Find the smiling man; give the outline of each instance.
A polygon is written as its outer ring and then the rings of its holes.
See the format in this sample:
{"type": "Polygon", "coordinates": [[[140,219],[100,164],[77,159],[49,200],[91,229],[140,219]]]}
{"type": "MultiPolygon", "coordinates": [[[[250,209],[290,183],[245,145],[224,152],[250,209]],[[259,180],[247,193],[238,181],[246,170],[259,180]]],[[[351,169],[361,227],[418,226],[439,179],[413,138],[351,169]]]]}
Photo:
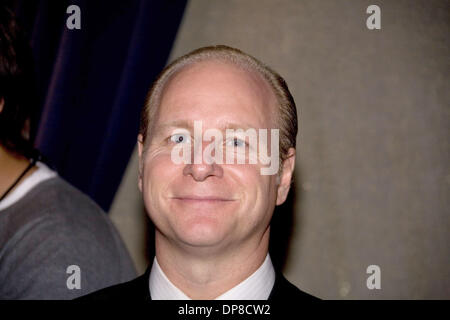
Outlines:
{"type": "Polygon", "coordinates": [[[149,92],[142,113],[138,142],[140,167],[139,184],[147,211],[155,226],[155,243],[156,255],[152,265],[144,275],[130,282],[104,289],[88,297],[95,299],[146,299],[161,300],[180,299],[257,300],[314,299],[290,283],[273,267],[268,251],[271,218],[275,207],[286,200],[293,176],[297,127],[297,116],[295,104],[284,80],[272,70],[254,58],[236,49],[224,46],[212,46],[198,49],[176,60],[163,70],[149,92]],[[270,165],[262,155],[270,149],[270,159],[276,156],[277,170],[271,174],[261,174],[270,165]],[[182,157],[183,161],[174,161],[174,155],[183,150],[188,152],[182,157]],[[217,153],[228,155],[227,161],[217,161],[217,153]],[[256,140],[251,138],[257,132],[256,140]]]}

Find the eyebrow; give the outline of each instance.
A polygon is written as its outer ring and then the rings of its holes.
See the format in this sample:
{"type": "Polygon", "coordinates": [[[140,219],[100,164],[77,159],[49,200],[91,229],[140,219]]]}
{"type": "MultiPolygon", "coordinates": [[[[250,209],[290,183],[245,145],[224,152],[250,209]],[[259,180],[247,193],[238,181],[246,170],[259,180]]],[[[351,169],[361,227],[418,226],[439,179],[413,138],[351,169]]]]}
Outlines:
{"type": "MultiPolygon", "coordinates": [[[[189,130],[192,131],[194,130],[194,121],[180,120],[174,120],[162,124],[158,124],[154,127],[156,132],[167,129],[176,128],[184,128],[189,130]]],[[[258,129],[246,124],[239,124],[232,122],[230,122],[226,121],[228,122],[223,122],[217,129],[224,131],[228,129],[235,129],[233,130],[241,129],[245,131],[249,129],[258,129]]]]}
{"type": "Polygon", "coordinates": [[[193,122],[188,121],[184,120],[173,120],[175,121],[171,121],[161,124],[159,124],[155,125],[155,131],[158,132],[158,131],[173,128],[185,128],[191,130],[193,130],[193,122]]]}

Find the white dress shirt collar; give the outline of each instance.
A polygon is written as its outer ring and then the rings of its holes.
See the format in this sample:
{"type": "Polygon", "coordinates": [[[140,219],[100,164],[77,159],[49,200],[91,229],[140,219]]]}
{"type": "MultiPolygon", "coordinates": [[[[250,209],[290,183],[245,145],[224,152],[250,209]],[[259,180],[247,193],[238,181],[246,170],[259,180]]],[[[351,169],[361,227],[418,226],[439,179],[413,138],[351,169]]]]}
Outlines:
{"type": "MultiPolygon", "coordinates": [[[[264,300],[268,299],[273,287],[275,280],[275,271],[269,255],[268,253],[262,265],[251,275],[243,281],[218,297],[214,300],[264,300]]],[[[149,283],[149,288],[152,301],[153,300],[190,300],[190,298],[178,288],[169,280],[160,267],[155,256],[150,274],[149,283]]]]}

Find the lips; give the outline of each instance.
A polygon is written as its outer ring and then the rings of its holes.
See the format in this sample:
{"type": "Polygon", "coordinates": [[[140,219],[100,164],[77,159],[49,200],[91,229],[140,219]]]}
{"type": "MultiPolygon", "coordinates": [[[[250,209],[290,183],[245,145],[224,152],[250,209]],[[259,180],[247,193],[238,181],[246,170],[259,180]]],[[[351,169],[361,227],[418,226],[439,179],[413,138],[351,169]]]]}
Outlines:
{"type": "Polygon", "coordinates": [[[171,197],[172,199],[185,201],[200,202],[220,202],[235,201],[235,199],[230,198],[226,197],[211,195],[204,196],[196,195],[185,195],[181,196],[177,196],[171,197]]]}

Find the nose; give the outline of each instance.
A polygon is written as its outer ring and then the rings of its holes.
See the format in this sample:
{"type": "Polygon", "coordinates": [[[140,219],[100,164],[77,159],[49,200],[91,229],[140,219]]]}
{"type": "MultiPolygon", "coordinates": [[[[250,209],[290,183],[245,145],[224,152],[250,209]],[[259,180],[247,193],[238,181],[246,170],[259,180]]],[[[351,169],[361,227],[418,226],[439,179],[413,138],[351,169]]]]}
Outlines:
{"type": "Polygon", "coordinates": [[[185,175],[191,175],[194,180],[200,182],[211,176],[222,177],[223,175],[223,170],[221,166],[215,163],[209,164],[203,163],[201,164],[188,164],[184,166],[183,173],[185,175]]]}
{"type": "Polygon", "coordinates": [[[205,149],[205,143],[199,148],[193,148],[193,153],[191,157],[191,162],[188,164],[186,164],[183,170],[184,176],[191,175],[194,180],[200,182],[211,176],[222,177],[223,175],[223,169],[221,165],[216,163],[215,160],[211,156],[204,153],[205,149]],[[199,161],[194,158],[197,156],[199,161]]]}

